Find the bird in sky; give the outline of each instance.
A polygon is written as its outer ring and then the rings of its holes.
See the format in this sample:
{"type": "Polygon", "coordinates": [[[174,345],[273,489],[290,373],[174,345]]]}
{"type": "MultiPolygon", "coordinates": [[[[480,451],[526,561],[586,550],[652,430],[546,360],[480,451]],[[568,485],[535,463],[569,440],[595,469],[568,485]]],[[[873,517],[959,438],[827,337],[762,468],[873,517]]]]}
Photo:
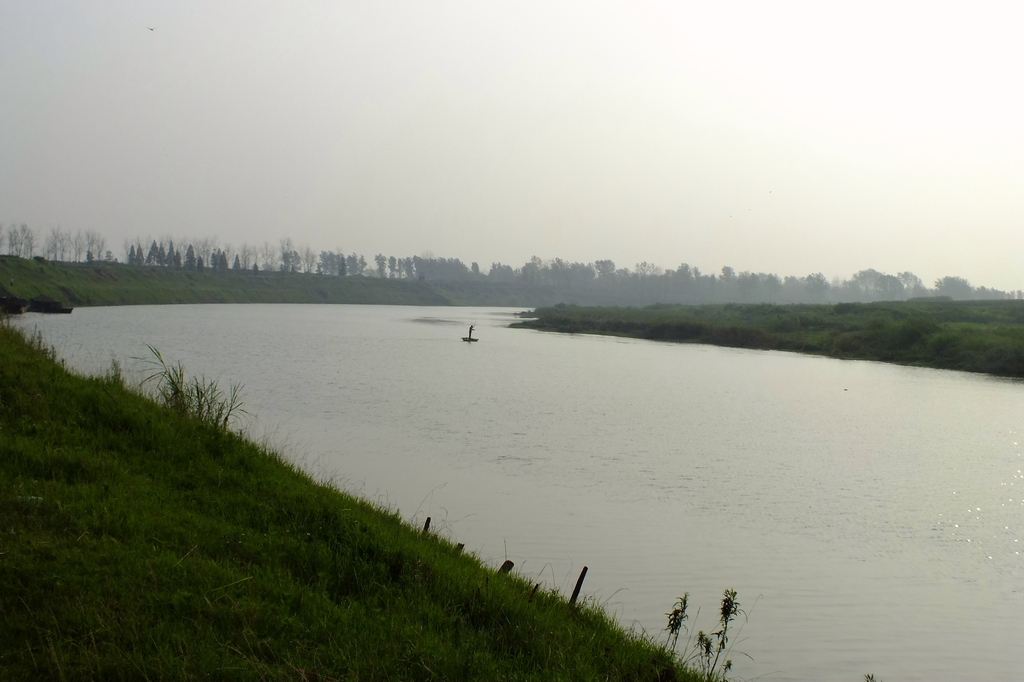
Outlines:
{"type": "Polygon", "coordinates": [[[154,31],[156,27],[148,27],[147,25],[148,30],[153,31],[154,31]]]}

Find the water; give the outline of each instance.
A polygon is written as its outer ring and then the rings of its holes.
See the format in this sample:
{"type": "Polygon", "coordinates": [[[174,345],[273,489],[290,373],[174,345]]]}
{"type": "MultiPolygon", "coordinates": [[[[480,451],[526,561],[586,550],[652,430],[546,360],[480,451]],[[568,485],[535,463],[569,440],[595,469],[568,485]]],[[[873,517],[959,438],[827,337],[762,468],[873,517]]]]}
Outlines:
{"type": "Polygon", "coordinates": [[[72,316],[24,316],[17,324],[38,329],[73,367],[100,374],[116,359],[138,376],[149,343],[192,373],[243,384],[250,434],[270,439],[312,471],[393,508],[419,525],[429,515],[433,526],[496,565],[510,557],[519,572],[568,593],[583,565],[590,566],[583,593],[601,601],[624,624],[659,636],[675,597],[689,590],[692,608],[703,607],[695,626],[710,629],[723,588],[735,588],[749,619],[734,642],[735,673],[744,678],[783,680],[860,680],[867,671],[884,680],[1024,680],[1024,457],[1024,384],[990,377],[797,355],[507,329],[512,309],[351,306],[213,305],[77,309],[72,316]],[[471,322],[477,326],[478,344],[459,342],[471,322]]]}

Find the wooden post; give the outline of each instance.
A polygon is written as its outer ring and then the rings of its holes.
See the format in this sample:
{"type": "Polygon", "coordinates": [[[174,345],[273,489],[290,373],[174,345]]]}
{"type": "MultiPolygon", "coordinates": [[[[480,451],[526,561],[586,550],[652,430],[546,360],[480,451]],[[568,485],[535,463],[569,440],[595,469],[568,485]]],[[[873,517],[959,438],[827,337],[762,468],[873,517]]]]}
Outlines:
{"type": "Polygon", "coordinates": [[[457,552],[461,553],[464,549],[464,543],[458,543],[456,548],[457,552]]]}
{"type": "Polygon", "coordinates": [[[584,566],[581,572],[577,581],[570,600],[570,605],[574,605],[577,601],[580,591],[588,570],[588,566],[584,566]]]}
{"type": "Polygon", "coordinates": [[[427,516],[423,529],[424,534],[425,533],[429,531],[429,529],[431,521],[431,517],[427,516]]]}
{"type": "Polygon", "coordinates": [[[514,566],[514,562],[510,560],[505,560],[505,561],[500,568],[499,571],[506,574],[510,572],[514,566]]]}
{"type": "Polygon", "coordinates": [[[532,590],[528,599],[528,603],[532,603],[533,600],[540,586],[540,583],[536,583],[532,590]]]}

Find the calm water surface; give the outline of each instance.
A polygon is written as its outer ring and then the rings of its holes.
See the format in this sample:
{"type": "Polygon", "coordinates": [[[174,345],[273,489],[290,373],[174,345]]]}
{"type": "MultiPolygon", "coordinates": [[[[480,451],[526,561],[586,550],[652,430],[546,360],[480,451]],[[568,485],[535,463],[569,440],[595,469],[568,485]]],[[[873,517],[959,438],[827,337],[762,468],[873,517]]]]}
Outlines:
{"type": "Polygon", "coordinates": [[[353,306],[210,305],[77,309],[72,316],[25,315],[17,324],[38,329],[74,368],[102,373],[114,358],[136,373],[149,343],[192,373],[243,384],[250,434],[268,438],[312,471],[392,507],[417,524],[430,515],[433,525],[495,565],[510,557],[520,572],[568,593],[583,565],[591,568],[583,591],[605,604],[623,623],[659,636],[674,598],[689,590],[693,607],[704,607],[695,626],[710,629],[722,589],[734,587],[749,618],[732,651],[738,677],[779,680],[860,680],[868,671],[885,680],[1024,680],[1024,457],[1024,384],[982,376],[774,353],[507,329],[512,309],[353,306]],[[459,342],[470,323],[477,325],[478,344],[459,342]]]}

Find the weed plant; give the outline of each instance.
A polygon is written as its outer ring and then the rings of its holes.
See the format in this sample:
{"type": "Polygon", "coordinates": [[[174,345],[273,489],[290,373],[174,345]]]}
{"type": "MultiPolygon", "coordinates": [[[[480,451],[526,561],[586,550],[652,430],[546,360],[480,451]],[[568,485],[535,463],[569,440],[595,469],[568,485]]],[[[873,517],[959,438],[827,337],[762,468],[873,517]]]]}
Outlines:
{"type": "MultiPolygon", "coordinates": [[[[706,682],[725,681],[728,672],[732,669],[732,660],[727,657],[732,649],[729,643],[729,629],[737,616],[744,613],[739,607],[736,590],[728,589],[724,591],[719,611],[718,628],[710,633],[698,630],[695,637],[688,640],[683,653],[684,664],[697,671],[700,679],[706,682]]],[[[668,646],[673,651],[677,650],[679,635],[686,627],[689,593],[686,593],[675,602],[671,611],[667,613],[668,646]]]]}
{"type": "MultiPolygon", "coordinates": [[[[227,430],[231,417],[238,413],[242,413],[241,391],[242,385],[233,383],[226,396],[216,382],[202,377],[188,377],[181,362],[169,366],[158,349],[147,345],[152,357],[147,360],[151,371],[142,381],[142,387],[150,383],[155,383],[158,399],[165,406],[174,411],[222,429],[227,430]]],[[[120,376],[119,368],[115,376],[120,376]]]]}

